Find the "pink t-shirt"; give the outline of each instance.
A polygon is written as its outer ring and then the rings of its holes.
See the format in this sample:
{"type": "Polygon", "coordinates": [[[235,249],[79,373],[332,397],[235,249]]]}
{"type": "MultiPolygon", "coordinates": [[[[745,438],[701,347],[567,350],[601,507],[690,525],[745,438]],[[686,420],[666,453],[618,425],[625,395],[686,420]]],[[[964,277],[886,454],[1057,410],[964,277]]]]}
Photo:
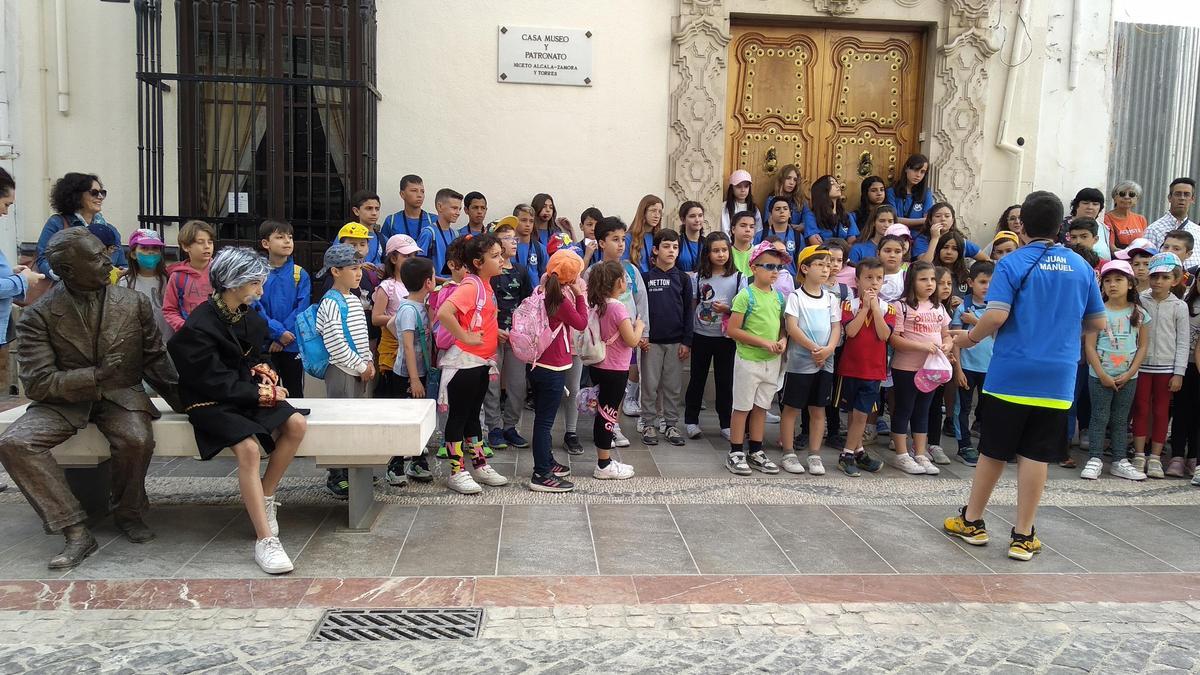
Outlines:
{"type": "MultiPolygon", "coordinates": [[[[927,301],[920,303],[916,310],[902,301],[893,304],[898,317],[893,333],[910,340],[938,345],[942,345],[942,330],[949,327],[950,319],[943,307],[927,301]]],[[[896,349],[891,362],[891,369],[913,372],[920,370],[928,356],[928,352],[902,349],[896,349]]]]}
{"type": "Polygon", "coordinates": [[[618,371],[628,370],[631,361],[633,349],[627,346],[619,336],[609,342],[610,338],[619,333],[619,326],[623,320],[629,319],[629,313],[621,301],[610,298],[607,302],[606,311],[599,321],[601,339],[606,342],[606,358],[595,366],[601,369],[618,371]]]}

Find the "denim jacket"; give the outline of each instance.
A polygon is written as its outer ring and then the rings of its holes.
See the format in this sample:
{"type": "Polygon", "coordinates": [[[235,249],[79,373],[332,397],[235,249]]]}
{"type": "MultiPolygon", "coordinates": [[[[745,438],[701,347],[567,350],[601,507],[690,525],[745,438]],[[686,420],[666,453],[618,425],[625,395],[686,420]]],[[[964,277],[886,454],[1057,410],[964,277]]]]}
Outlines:
{"type": "MultiPolygon", "coordinates": [[[[60,214],[54,214],[47,220],[39,237],[37,245],[37,254],[35,266],[37,271],[56,281],[60,278],[51,270],[45,252],[51,238],[58,232],[64,229],[64,217],[60,214]]],[[[93,222],[108,226],[115,233],[118,244],[112,256],[112,263],[115,267],[127,268],[128,264],[124,250],[120,244],[121,239],[120,232],[105,220],[101,213],[97,213],[94,217],[93,222]]],[[[69,217],[70,221],[69,226],[87,226],[80,214],[73,214],[69,217]]]]}

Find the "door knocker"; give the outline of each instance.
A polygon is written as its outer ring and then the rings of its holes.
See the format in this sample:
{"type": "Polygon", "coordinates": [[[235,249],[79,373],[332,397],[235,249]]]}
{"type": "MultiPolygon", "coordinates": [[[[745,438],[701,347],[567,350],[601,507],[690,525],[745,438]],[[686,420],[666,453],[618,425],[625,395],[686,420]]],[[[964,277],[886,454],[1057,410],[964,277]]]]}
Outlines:
{"type": "Polygon", "coordinates": [[[863,151],[859,160],[857,172],[861,177],[865,177],[871,174],[872,168],[873,166],[871,153],[867,151],[863,151]]]}
{"type": "Polygon", "coordinates": [[[778,164],[776,147],[772,146],[767,149],[766,156],[766,165],[765,169],[767,174],[772,174],[777,170],[778,164]]]}

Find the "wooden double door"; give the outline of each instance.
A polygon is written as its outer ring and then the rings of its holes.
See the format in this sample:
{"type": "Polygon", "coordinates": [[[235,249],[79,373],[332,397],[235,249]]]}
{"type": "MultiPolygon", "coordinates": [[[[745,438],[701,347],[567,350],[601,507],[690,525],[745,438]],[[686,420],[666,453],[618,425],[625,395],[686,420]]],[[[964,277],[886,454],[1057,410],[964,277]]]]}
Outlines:
{"type": "Polygon", "coordinates": [[[861,179],[876,174],[890,183],[909,154],[919,150],[924,36],[918,31],[872,30],[811,27],[734,25],[730,46],[727,114],[726,177],[735,169],[746,169],[754,178],[756,201],[763,204],[781,170],[790,163],[800,167],[802,187],[806,196],[813,181],[826,173],[836,176],[845,184],[848,207],[857,207],[861,179]]]}

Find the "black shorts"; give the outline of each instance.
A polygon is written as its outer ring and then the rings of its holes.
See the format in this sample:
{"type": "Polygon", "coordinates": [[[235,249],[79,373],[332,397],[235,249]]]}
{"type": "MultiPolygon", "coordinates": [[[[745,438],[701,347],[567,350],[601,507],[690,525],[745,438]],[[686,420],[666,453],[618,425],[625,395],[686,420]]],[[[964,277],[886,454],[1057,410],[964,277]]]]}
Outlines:
{"type": "Polygon", "coordinates": [[[833,374],[823,370],[815,373],[786,373],[782,393],[782,404],[793,408],[802,409],[808,407],[827,407],[831,401],[833,385],[833,374]]]}
{"type": "Polygon", "coordinates": [[[993,459],[1007,462],[1019,455],[1032,460],[1047,463],[1060,461],[1066,455],[1068,410],[1018,404],[985,393],[989,402],[982,407],[981,432],[977,450],[983,455],[993,459]]]}
{"type": "Polygon", "coordinates": [[[838,386],[837,399],[839,406],[849,411],[857,411],[865,414],[869,414],[875,411],[879,401],[880,381],[868,380],[845,376],[838,377],[838,386]]]}

